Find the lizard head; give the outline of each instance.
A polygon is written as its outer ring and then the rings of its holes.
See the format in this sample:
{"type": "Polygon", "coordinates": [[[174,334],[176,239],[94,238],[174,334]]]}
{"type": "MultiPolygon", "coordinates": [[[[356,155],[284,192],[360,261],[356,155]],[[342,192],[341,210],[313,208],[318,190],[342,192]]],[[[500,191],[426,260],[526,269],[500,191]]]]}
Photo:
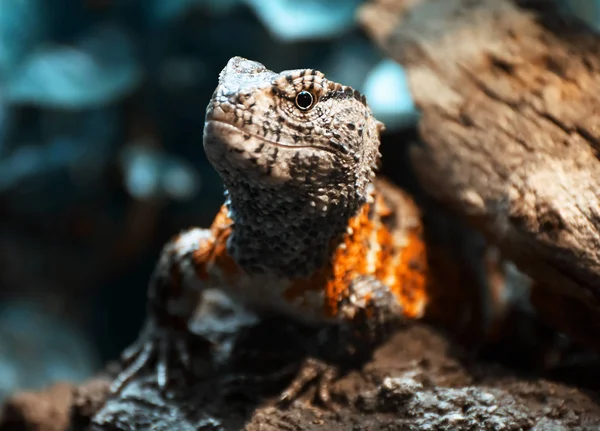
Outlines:
{"type": "Polygon", "coordinates": [[[364,97],[352,88],[327,80],[321,72],[311,69],[290,70],[277,73],[268,70],[262,64],[239,57],[233,57],[219,75],[219,82],[207,109],[204,136],[204,148],[211,163],[221,175],[228,190],[241,182],[265,188],[300,188],[314,196],[316,209],[320,201],[327,208],[333,192],[344,194],[345,200],[364,199],[367,185],[371,182],[379,154],[379,133],[384,125],[374,119],[364,97]]]}
{"type": "Polygon", "coordinates": [[[368,198],[369,188],[379,154],[379,133],[383,125],[373,117],[364,97],[351,88],[327,80],[322,73],[309,68],[276,73],[265,68],[262,64],[234,56],[220,73],[218,85],[207,108],[204,132],[204,146],[208,159],[222,177],[228,197],[226,202],[235,228],[228,242],[228,251],[246,271],[306,276],[326,262],[329,257],[331,240],[347,230],[348,221],[368,198]]]}

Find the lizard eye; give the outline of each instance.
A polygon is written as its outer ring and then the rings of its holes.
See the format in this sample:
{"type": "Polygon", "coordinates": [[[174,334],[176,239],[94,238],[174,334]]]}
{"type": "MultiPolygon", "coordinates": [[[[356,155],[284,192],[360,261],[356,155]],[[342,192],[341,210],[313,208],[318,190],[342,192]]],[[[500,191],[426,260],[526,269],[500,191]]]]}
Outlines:
{"type": "Polygon", "coordinates": [[[301,110],[305,111],[311,108],[314,104],[315,96],[314,98],[313,94],[308,91],[302,91],[297,94],[295,101],[297,107],[301,110]]]}

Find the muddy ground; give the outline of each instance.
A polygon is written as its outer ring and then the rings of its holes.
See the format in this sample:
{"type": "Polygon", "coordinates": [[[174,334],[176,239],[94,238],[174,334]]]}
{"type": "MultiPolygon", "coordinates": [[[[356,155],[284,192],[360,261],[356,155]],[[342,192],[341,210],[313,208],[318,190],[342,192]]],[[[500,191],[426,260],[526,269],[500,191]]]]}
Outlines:
{"type": "Polygon", "coordinates": [[[195,330],[199,332],[211,331],[218,325],[223,340],[227,340],[222,351],[228,365],[205,375],[197,381],[182,379],[172,392],[161,395],[149,373],[133,381],[119,395],[107,398],[108,378],[99,377],[80,386],[59,384],[42,392],[17,394],[4,405],[0,418],[0,430],[92,430],[96,431],[137,430],[398,430],[558,430],[600,430],[600,367],[594,355],[572,354],[552,369],[544,372],[523,366],[518,352],[500,355],[511,360],[510,366],[494,360],[502,350],[488,350],[487,359],[482,359],[481,350],[459,348],[435,328],[421,323],[410,323],[394,334],[361,368],[347,371],[332,387],[334,409],[325,409],[314,399],[315,387],[309,387],[299,400],[284,408],[277,405],[277,395],[289,382],[303,356],[298,337],[307,335],[279,321],[268,321],[241,332],[236,342],[229,343],[244,319],[221,313],[221,320],[200,320],[195,330]],[[272,373],[276,369],[287,369],[284,373],[272,373]]]}

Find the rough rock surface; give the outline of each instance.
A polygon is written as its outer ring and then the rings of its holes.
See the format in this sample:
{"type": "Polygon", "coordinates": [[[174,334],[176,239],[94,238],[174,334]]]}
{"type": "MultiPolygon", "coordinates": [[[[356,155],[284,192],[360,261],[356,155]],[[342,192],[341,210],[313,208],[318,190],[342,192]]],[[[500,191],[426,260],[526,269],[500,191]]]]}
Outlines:
{"type": "Polygon", "coordinates": [[[405,67],[415,102],[422,114],[419,123],[421,143],[413,148],[412,159],[421,183],[429,193],[479,229],[525,272],[537,281],[532,298],[546,320],[577,338],[600,348],[600,154],[600,37],[578,23],[563,19],[550,0],[523,1],[513,0],[372,0],[365,5],[360,14],[363,25],[374,41],[389,55],[405,67]]]}
{"type": "Polygon", "coordinates": [[[250,344],[258,348],[255,352],[247,349],[240,353],[240,359],[254,368],[255,374],[218,373],[173,393],[169,397],[161,396],[149,378],[142,378],[131,383],[119,397],[109,399],[102,407],[99,401],[106,396],[106,381],[99,380],[76,393],[71,386],[62,385],[40,393],[16,395],[7,402],[0,417],[0,430],[65,431],[70,417],[75,430],[84,429],[93,413],[91,429],[95,431],[138,430],[328,430],[479,430],[594,430],[600,428],[599,386],[585,388],[598,382],[597,363],[589,367],[579,360],[571,369],[556,370],[553,375],[520,372],[495,364],[475,360],[453,349],[445,337],[428,326],[413,323],[395,335],[375,353],[373,359],[360,370],[351,371],[335,383],[333,391],[339,411],[328,411],[310,403],[311,393],[306,393],[304,398],[283,409],[274,405],[275,396],[288,380],[282,377],[279,381],[260,380],[258,371],[267,372],[281,352],[290,350],[289,334],[285,328],[262,327],[251,338],[250,344]],[[57,390],[62,393],[66,387],[66,396],[56,396],[57,390]]]}

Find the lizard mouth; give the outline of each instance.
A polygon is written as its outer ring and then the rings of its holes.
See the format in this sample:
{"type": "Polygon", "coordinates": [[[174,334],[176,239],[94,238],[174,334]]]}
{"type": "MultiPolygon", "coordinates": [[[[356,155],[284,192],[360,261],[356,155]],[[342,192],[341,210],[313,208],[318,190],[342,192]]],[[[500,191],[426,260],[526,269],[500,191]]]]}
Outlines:
{"type": "Polygon", "coordinates": [[[338,171],[339,163],[336,162],[335,150],[316,145],[307,145],[278,142],[250,132],[220,119],[207,119],[204,130],[204,149],[211,164],[221,173],[222,177],[229,177],[232,172],[236,172],[237,178],[262,184],[277,185],[292,182],[304,183],[307,175],[322,178],[330,177],[333,171],[338,171]]]}
{"type": "MultiPolygon", "coordinates": [[[[232,124],[222,120],[207,120],[205,126],[205,136],[208,134],[215,134],[221,138],[225,138],[229,135],[234,134],[244,137],[244,140],[249,140],[250,138],[256,141],[277,147],[296,150],[304,148],[336,154],[338,153],[335,149],[318,145],[300,144],[279,142],[266,138],[255,133],[250,132],[232,124]]],[[[227,139],[218,139],[222,140],[227,143],[227,139]]]]}

